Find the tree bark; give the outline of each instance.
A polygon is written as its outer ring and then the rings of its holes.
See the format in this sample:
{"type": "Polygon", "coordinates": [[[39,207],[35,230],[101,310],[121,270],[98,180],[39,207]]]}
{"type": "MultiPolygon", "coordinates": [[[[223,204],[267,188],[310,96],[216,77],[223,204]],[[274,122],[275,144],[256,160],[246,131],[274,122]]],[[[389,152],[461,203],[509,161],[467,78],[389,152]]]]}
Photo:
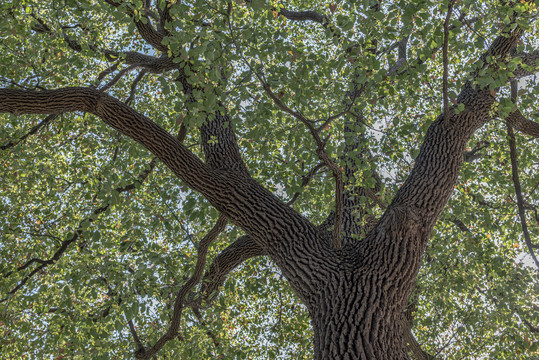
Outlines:
{"type": "Polygon", "coordinates": [[[343,268],[341,273],[333,275],[328,285],[317,294],[316,306],[309,308],[314,334],[314,359],[377,359],[398,360],[408,359],[402,340],[402,306],[406,301],[405,294],[389,296],[385,291],[386,279],[380,274],[368,273],[354,276],[343,268]]]}

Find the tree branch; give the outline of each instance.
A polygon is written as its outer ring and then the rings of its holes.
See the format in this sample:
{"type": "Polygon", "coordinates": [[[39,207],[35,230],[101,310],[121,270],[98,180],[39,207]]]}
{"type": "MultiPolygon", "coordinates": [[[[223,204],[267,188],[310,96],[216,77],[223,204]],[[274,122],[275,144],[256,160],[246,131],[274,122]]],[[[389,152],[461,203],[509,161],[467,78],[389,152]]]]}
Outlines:
{"type": "MultiPolygon", "coordinates": [[[[369,264],[376,262],[382,267],[386,267],[388,263],[398,264],[398,268],[410,274],[410,285],[420,266],[418,254],[423,254],[432,229],[454,189],[463,160],[463,153],[467,143],[473,133],[491,119],[491,108],[494,103],[494,98],[488,89],[482,89],[468,81],[459,94],[458,101],[465,105],[465,109],[457,114],[453,105],[447,114],[440,114],[429,127],[413,168],[405,182],[397,192],[391,204],[383,214],[374,231],[371,231],[365,239],[357,245],[363,256],[371,258],[369,264]],[[392,252],[399,246],[404,246],[409,257],[392,257],[392,252]]],[[[513,31],[505,30],[497,37],[489,48],[477,61],[478,65],[496,67],[497,63],[487,64],[486,57],[491,56],[505,61],[506,57],[519,40],[523,33],[522,29],[517,26],[513,31]]],[[[479,75],[476,72],[471,74],[472,79],[479,75]]]]}
{"type": "Polygon", "coordinates": [[[99,91],[105,91],[116,84],[125,74],[130,72],[141,66],[140,64],[133,64],[123,69],[116,74],[114,78],[109,81],[109,82],[99,89],[99,91]]]}
{"type": "Polygon", "coordinates": [[[539,138],[539,124],[527,118],[517,109],[507,116],[505,120],[510,126],[524,134],[532,136],[535,138],[539,138]]]}
{"type": "Polygon", "coordinates": [[[222,251],[213,261],[208,272],[204,276],[203,284],[199,293],[199,298],[192,301],[195,307],[200,307],[208,305],[217,297],[219,288],[223,285],[229,273],[238,266],[250,258],[267,255],[266,251],[259,243],[254,241],[248,234],[240,237],[222,251]]]}
{"type": "Polygon", "coordinates": [[[394,75],[396,73],[406,64],[407,60],[407,44],[410,36],[408,35],[403,38],[403,39],[396,43],[396,45],[398,48],[398,58],[396,62],[393,66],[389,68],[388,72],[388,76],[390,77],[394,75]]]}
{"type": "Polygon", "coordinates": [[[169,31],[166,28],[166,24],[172,21],[173,20],[170,14],[170,7],[172,6],[169,0],[165,0],[164,3],[164,7],[162,10],[158,3],[157,5],[157,9],[159,14],[159,21],[157,27],[159,32],[166,36],[170,35],[169,31]]]}
{"type": "Polygon", "coordinates": [[[326,253],[328,245],[325,239],[318,236],[314,225],[253,180],[235,172],[214,170],[204,163],[176,138],[143,115],[116,99],[95,89],[83,88],[65,88],[56,90],[42,91],[27,91],[7,89],[0,89],[0,112],[25,113],[54,113],[76,111],[84,111],[100,117],[105,123],[141,144],[155,155],[179,178],[192,189],[200,193],[217,209],[248,234],[268,248],[268,252],[290,281],[292,286],[306,302],[314,292],[316,272],[306,272],[299,276],[297,262],[301,260],[310,267],[323,266],[332,252],[326,253]],[[282,240],[286,232],[286,241],[282,240]]]}
{"type": "Polygon", "coordinates": [[[129,320],[128,323],[129,328],[135,343],[137,347],[137,351],[143,350],[144,348],[144,347],[137,333],[134,325],[132,320],[129,320]]]}
{"type": "Polygon", "coordinates": [[[520,53],[515,56],[522,59],[522,64],[519,64],[518,68],[514,71],[514,75],[513,79],[520,79],[520,78],[533,75],[539,72],[539,64],[537,63],[539,59],[539,50],[536,50],[530,53],[520,53]]]}
{"type": "Polygon", "coordinates": [[[521,316],[521,319],[524,324],[528,327],[530,331],[535,333],[539,333],[539,327],[532,325],[528,320],[521,316]]]}
{"type": "Polygon", "coordinates": [[[319,135],[319,131],[313,127],[312,122],[300,113],[289,108],[281,101],[279,97],[275,95],[268,84],[255,72],[256,75],[261,83],[263,88],[276,105],[286,112],[293,116],[305,125],[313,137],[317,145],[317,154],[320,160],[332,171],[335,181],[335,219],[333,233],[333,245],[335,249],[340,249],[342,245],[340,240],[342,228],[343,210],[342,196],[343,192],[343,184],[342,171],[338,166],[329,156],[325,151],[325,146],[329,138],[322,140],[319,135]]]}
{"type": "MultiPolygon", "coordinates": [[[[126,5],[125,10],[126,14],[132,18],[139,33],[145,41],[156,49],[166,54],[168,49],[167,46],[163,45],[162,42],[164,35],[156,30],[152,25],[151,20],[146,14],[140,16],[140,19],[137,19],[132,10],[126,5]]],[[[120,7],[124,2],[116,0],[105,0],[105,2],[116,8],[120,7]]]]}
{"type": "Polygon", "coordinates": [[[201,192],[206,185],[214,183],[214,178],[207,167],[191,152],[175,138],[152,121],[116,99],[95,89],[85,88],[64,88],[55,90],[41,91],[28,91],[5,89],[0,89],[0,112],[10,112],[16,114],[40,114],[81,111],[91,113],[103,119],[104,122],[142,144],[156,155],[193,189],[201,192]]]}
{"type": "MultiPolygon", "coordinates": [[[[538,269],[539,269],[539,262],[535,254],[526,221],[521,188],[519,179],[517,154],[515,137],[510,123],[507,121],[507,131],[509,140],[510,154],[512,173],[512,178],[517,199],[518,211],[525,240],[528,250],[538,269]]],[[[516,103],[518,88],[516,80],[511,81],[511,96],[513,103],[516,103]]]]}
{"type": "Polygon", "coordinates": [[[327,16],[321,14],[315,11],[310,10],[302,11],[292,11],[281,8],[278,14],[283,16],[288,19],[294,21],[313,21],[322,24],[325,28],[329,22],[327,16]]]}
{"type": "MultiPolygon", "coordinates": [[[[332,172],[335,182],[335,223],[333,231],[333,247],[338,250],[342,247],[341,236],[343,216],[343,204],[342,200],[343,188],[343,178],[341,169],[331,158],[325,151],[325,147],[329,138],[322,140],[320,137],[319,130],[315,129],[311,121],[302,114],[287,107],[275,93],[271,89],[269,85],[258,72],[253,69],[248,61],[242,57],[245,63],[260,82],[264,90],[277,106],[294,117],[305,125],[311,134],[317,145],[317,154],[319,158],[332,172]]],[[[233,43],[239,53],[242,51],[232,35],[232,37],[233,43]]],[[[233,34],[232,24],[229,16],[228,21],[229,33],[233,34]]]]}
{"type": "Polygon", "coordinates": [[[185,299],[187,295],[191,290],[201,279],[206,261],[207,252],[210,245],[226,227],[227,221],[226,216],[220,215],[218,220],[214,226],[204,238],[200,242],[197,255],[197,262],[192,276],[182,287],[179,291],[176,296],[172,318],[167,332],[156,342],[154,346],[149,349],[140,348],[135,354],[136,359],[149,359],[153,356],[169,341],[176,338],[180,323],[182,311],[184,307],[185,299]]]}
{"type": "Polygon", "coordinates": [[[247,177],[250,177],[248,170],[241,156],[236,138],[230,117],[226,114],[222,114],[217,112],[214,120],[207,120],[200,128],[201,140],[206,162],[212,169],[235,171],[247,177]]]}
{"type": "MultiPolygon", "coordinates": [[[[388,206],[377,194],[382,188],[382,183],[380,178],[375,169],[363,173],[368,177],[375,181],[372,188],[366,185],[359,185],[357,182],[356,173],[360,167],[370,167],[374,162],[371,154],[368,148],[367,139],[357,130],[363,123],[363,116],[354,114],[354,121],[347,122],[344,126],[344,131],[345,144],[343,160],[345,180],[344,184],[343,205],[344,209],[343,218],[343,232],[348,237],[355,235],[362,235],[370,230],[372,218],[367,209],[375,207],[377,205],[383,210],[388,206]]],[[[328,218],[327,224],[334,220],[328,218]]]]}
{"type": "MultiPolygon", "coordinates": [[[[306,175],[302,176],[302,180],[301,187],[305,187],[317,173],[320,169],[324,167],[326,165],[323,163],[319,163],[309,171],[306,175]]],[[[286,204],[290,206],[294,204],[299,197],[300,193],[301,192],[296,192],[292,197],[286,204]]]]}
{"type": "Polygon", "coordinates": [[[463,154],[463,161],[466,162],[471,162],[480,158],[484,156],[484,155],[480,153],[481,150],[490,146],[490,142],[486,141],[479,141],[473,149],[469,151],[465,151],[463,154]]]}
{"type": "MultiPolygon", "coordinates": [[[[135,99],[135,94],[138,84],[146,74],[148,72],[145,70],[141,71],[140,71],[136,78],[133,81],[130,87],[130,90],[128,98],[123,102],[127,105],[131,105],[131,104],[135,99]]],[[[179,140],[183,142],[183,138],[179,140]]],[[[186,127],[181,127],[184,128],[186,127]]]]}
{"type": "Polygon", "coordinates": [[[449,106],[448,99],[448,52],[449,30],[449,23],[451,16],[453,7],[455,0],[450,0],[448,4],[448,8],[446,17],[444,23],[443,27],[444,31],[443,45],[442,49],[443,53],[443,95],[444,115],[446,118],[446,122],[448,119],[449,106]]]}
{"type": "Polygon", "coordinates": [[[35,134],[39,132],[41,129],[45,127],[58,117],[61,114],[51,114],[44,118],[41,122],[34,126],[25,134],[18,139],[9,141],[5,144],[1,146],[0,145],[0,150],[5,150],[7,149],[15,146],[30,136],[35,134]]]}
{"type": "MultiPolygon", "coordinates": [[[[85,222],[94,222],[97,216],[107,210],[110,206],[110,202],[105,202],[102,206],[95,208],[90,216],[80,222],[76,230],[74,231],[72,236],[62,241],[61,246],[57,249],[52,257],[46,260],[35,258],[30,259],[24,264],[18,267],[15,271],[21,271],[28,268],[35,263],[40,264],[21,280],[8,294],[13,295],[25,285],[34,275],[42,270],[49,265],[53,264],[59,260],[62,255],[66,252],[70,245],[82,236],[83,232],[82,224],[85,222]]],[[[134,190],[138,184],[142,184],[157,165],[155,157],[150,163],[148,168],[143,171],[135,182],[122,187],[117,187],[114,191],[120,193],[134,190]]],[[[6,278],[13,274],[13,271],[12,271],[3,276],[6,278]]],[[[7,298],[0,300],[0,302],[4,302],[7,298]]]]}
{"type": "MultiPolygon", "coordinates": [[[[133,51],[121,52],[109,49],[100,49],[90,43],[89,48],[101,54],[109,61],[116,63],[99,74],[98,81],[99,82],[107,75],[115,71],[117,67],[119,59],[123,60],[127,65],[134,65],[136,64],[154,73],[159,73],[177,68],[177,65],[169,58],[165,54],[159,57],[152,56],[133,51]]],[[[38,17],[34,14],[31,15],[38,23],[31,28],[38,33],[54,34],[51,28],[44,23],[43,20],[38,17]]],[[[82,51],[83,47],[78,41],[73,39],[64,32],[63,37],[68,46],[73,50],[77,52],[82,51]]]]}

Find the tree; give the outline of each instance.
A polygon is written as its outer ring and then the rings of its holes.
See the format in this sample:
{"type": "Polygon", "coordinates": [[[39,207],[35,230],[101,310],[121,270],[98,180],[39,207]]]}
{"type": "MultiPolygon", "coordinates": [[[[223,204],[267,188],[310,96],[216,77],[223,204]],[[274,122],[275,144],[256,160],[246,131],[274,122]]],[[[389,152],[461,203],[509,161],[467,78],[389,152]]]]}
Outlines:
{"type": "Polygon", "coordinates": [[[377,1],[343,2],[189,1],[57,0],[50,2],[14,0],[3,3],[0,108],[2,128],[2,245],[1,350],[11,358],[108,358],[112,357],[243,358],[264,347],[265,357],[332,359],[531,358],[538,355],[537,243],[532,239],[539,231],[535,141],[539,134],[536,97],[539,92],[533,77],[539,66],[537,6],[534,1],[377,1]],[[233,270],[246,263],[242,270],[225,282],[233,270]]]}

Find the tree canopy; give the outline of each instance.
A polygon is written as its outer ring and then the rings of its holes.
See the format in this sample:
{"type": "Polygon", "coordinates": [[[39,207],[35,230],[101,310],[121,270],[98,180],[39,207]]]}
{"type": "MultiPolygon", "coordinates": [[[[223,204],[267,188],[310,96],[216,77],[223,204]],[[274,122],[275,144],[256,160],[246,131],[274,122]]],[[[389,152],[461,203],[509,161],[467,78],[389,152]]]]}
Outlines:
{"type": "Polygon", "coordinates": [[[539,143],[539,87],[535,77],[539,69],[539,12],[535,1],[456,0],[268,1],[78,0],[8,0],[1,3],[0,50],[0,352],[8,359],[72,358],[301,359],[343,358],[432,359],[534,359],[539,357],[539,239],[539,143]],[[362,324],[351,344],[327,333],[352,334],[355,321],[362,324]],[[365,312],[359,320],[338,322],[352,311],[365,312]],[[375,339],[366,340],[364,331],[371,331],[375,339]],[[339,314],[325,308],[344,308],[339,314]]]}

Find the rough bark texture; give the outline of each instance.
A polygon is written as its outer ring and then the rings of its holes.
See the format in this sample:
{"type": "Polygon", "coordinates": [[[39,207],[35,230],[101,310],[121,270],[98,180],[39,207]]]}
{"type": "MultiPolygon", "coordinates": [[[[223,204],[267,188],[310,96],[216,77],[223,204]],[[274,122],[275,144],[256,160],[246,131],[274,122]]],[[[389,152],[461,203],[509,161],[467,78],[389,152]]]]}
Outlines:
{"type": "MultiPolygon", "coordinates": [[[[429,128],[412,172],[380,219],[361,241],[351,238],[365,230],[354,223],[353,210],[358,203],[351,200],[355,191],[369,196],[365,189],[350,189],[344,193],[347,210],[344,228],[347,236],[340,251],[333,248],[328,226],[317,227],[251,178],[241,158],[230,119],[221,114],[200,128],[205,161],[200,160],[177,139],[143,115],[109,95],[90,88],[69,88],[47,91],[31,91],[0,89],[0,112],[19,114],[54,114],[77,111],[92,113],[114,128],[143,145],[156,156],[190,187],[205,196],[220,213],[247,234],[232,245],[216,259],[205,281],[205,289],[209,294],[216,289],[229,271],[247,258],[267,254],[275,262],[308,309],[314,331],[314,350],[316,359],[407,359],[403,337],[402,314],[415,281],[430,234],[456,183],[466,143],[474,132],[490,119],[489,112],[494,99],[490,91],[478,89],[467,83],[457,101],[465,104],[465,110],[458,114],[450,107],[447,114],[441,114],[429,128]]],[[[485,55],[499,55],[502,59],[516,43],[521,33],[517,28],[514,33],[498,37],[485,55]]],[[[161,35],[146,24],[138,21],[137,26],[148,42],[159,48],[161,35]]],[[[149,358],[152,354],[141,351],[136,357],[149,358]]],[[[347,178],[353,178],[353,168],[347,167],[347,178]]]]}

